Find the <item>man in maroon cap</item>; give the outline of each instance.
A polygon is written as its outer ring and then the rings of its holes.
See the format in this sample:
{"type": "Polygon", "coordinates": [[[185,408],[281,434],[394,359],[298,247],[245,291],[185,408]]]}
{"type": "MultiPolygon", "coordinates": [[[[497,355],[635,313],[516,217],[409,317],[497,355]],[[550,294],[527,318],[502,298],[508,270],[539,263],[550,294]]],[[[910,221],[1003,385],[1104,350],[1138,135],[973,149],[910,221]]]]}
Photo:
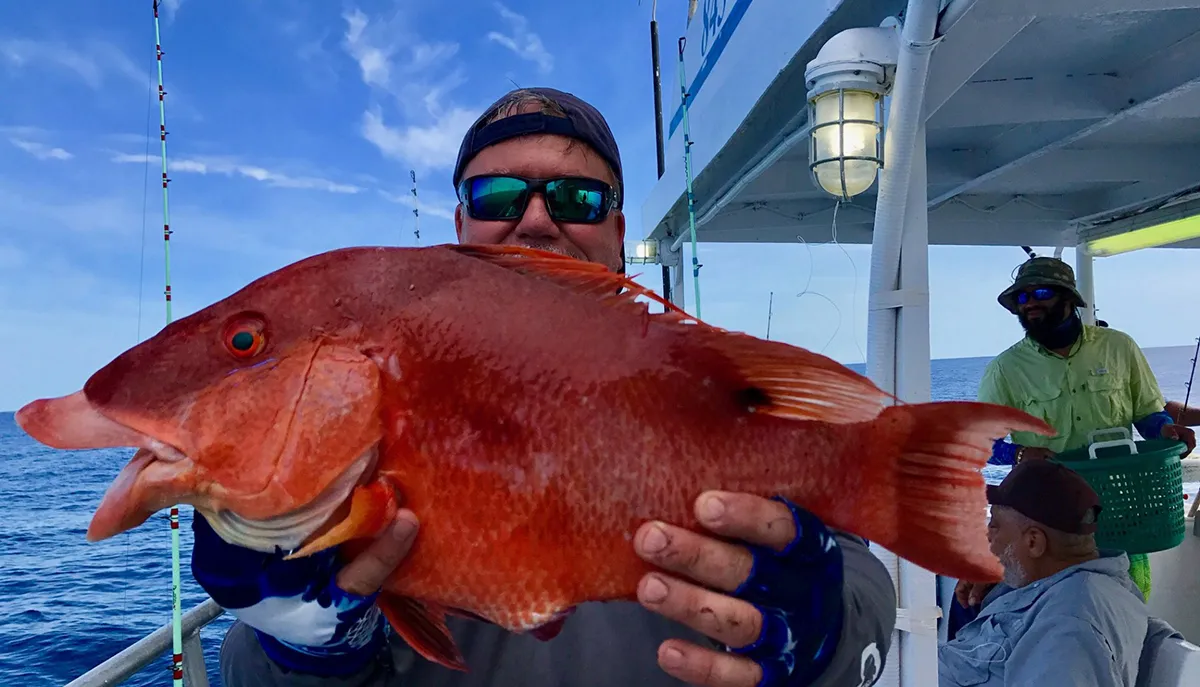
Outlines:
{"type": "Polygon", "coordinates": [[[1148,634],[1171,630],[1161,621],[1150,618],[1141,593],[1128,574],[1129,562],[1125,552],[1098,550],[1094,535],[1102,510],[1097,494],[1079,474],[1054,461],[1031,461],[1016,465],[1000,485],[988,487],[988,500],[992,506],[988,532],[991,549],[1004,567],[1004,581],[996,586],[960,583],[955,596],[962,606],[981,606],[975,619],[960,629],[954,638],[939,649],[939,683],[941,687],[965,685],[1135,685],[1139,662],[1148,634]]]}

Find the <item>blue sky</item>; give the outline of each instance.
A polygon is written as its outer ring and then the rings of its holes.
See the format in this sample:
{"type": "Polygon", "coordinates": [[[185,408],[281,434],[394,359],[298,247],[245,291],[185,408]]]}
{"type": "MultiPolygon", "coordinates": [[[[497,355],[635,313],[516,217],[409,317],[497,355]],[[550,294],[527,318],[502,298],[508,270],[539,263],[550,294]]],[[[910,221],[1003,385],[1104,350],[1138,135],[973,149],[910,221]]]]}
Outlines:
{"type": "MultiPolygon", "coordinates": [[[[351,244],[414,244],[409,169],[419,176],[422,244],[453,241],[451,170],[461,134],[482,108],[514,85],[552,85],[587,98],[606,114],[623,150],[631,240],[642,236],[640,207],[655,178],[653,109],[649,70],[648,3],[614,2],[607,11],[567,12],[551,0],[488,2],[247,0],[222,3],[175,0],[164,3],[162,23],[171,173],[172,274],[176,318],[203,307],[269,271],[315,252],[351,244]]],[[[0,262],[0,410],[15,409],[32,398],[75,391],[96,368],[163,325],[163,258],[157,103],[150,98],[155,66],[150,0],[115,3],[62,0],[55,3],[4,3],[0,9],[0,262]]],[[[824,352],[846,363],[863,360],[869,249],[855,246],[702,245],[704,318],[717,325],[764,335],[768,296],[774,291],[773,337],[824,352]]],[[[934,248],[931,260],[934,357],[993,355],[1019,336],[1018,324],[993,301],[1023,254],[1016,248],[934,248]]],[[[1100,260],[1096,267],[1101,315],[1148,346],[1188,344],[1200,333],[1194,319],[1180,318],[1183,295],[1193,291],[1200,261],[1194,252],[1159,250],[1100,260]]],[[[684,29],[685,3],[667,2],[659,16],[665,55],[684,29]]],[[[657,267],[647,267],[642,282],[659,288],[657,267]]],[[[667,89],[677,81],[669,59],[661,74],[667,89]]]]}

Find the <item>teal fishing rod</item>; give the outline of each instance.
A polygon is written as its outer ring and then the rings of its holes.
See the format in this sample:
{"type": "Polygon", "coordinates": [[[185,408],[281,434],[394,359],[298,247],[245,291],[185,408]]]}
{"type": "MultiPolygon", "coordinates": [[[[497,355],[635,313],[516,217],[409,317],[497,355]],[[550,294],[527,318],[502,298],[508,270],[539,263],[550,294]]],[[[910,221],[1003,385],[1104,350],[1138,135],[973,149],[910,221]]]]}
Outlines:
{"type": "MultiPolygon", "coordinates": [[[[160,125],[163,207],[163,224],[165,279],[165,312],[167,325],[173,321],[170,261],[170,226],[168,188],[169,181],[168,170],[165,117],[165,96],[159,12],[159,0],[153,0],[160,125]]],[[[169,512],[171,536],[172,612],[172,658],[171,667],[174,687],[183,687],[183,654],[181,628],[181,581],[179,517],[179,505],[173,505],[169,512]]]]}
{"type": "Polygon", "coordinates": [[[678,68],[681,96],[683,139],[686,185],[686,195],[688,208],[693,272],[694,291],[696,304],[695,314],[697,319],[701,319],[701,305],[699,275],[700,266],[698,259],[693,186],[691,148],[688,101],[690,96],[687,89],[685,76],[684,55],[686,37],[680,37],[678,44],[678,68]]]}

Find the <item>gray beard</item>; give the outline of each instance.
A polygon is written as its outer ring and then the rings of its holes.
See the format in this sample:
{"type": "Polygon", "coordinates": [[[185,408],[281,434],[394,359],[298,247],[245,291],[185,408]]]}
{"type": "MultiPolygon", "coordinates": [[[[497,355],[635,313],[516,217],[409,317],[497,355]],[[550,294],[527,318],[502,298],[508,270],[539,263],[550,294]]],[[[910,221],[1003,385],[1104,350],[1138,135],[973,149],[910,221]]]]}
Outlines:
{"type": "Polygon", "coordinates": [[[1011,543],[1005,547],[1000,560],[1004,570],[1003,582],[1010,587],[1014,588],[1019,588],[1028,584],[1029,578],[1027,573],[1015,555],[1016,543],[1011,543]]]}

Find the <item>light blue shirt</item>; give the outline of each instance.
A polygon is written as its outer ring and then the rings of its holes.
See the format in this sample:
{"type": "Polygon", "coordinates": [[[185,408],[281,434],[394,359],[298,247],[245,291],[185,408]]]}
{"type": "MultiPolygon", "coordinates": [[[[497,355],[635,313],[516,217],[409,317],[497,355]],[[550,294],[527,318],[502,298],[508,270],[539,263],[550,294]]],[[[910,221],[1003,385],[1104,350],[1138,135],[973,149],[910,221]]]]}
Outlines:
{"type": "Polygon", "coordinates": [[[1055,687],[1134,687],[1140,660],[1151,619],[1140,591],[1128,575],[1129,559],[1123,552],[1101,551],[1100,558],[1067,568],[1054,575],[1017,589],[1000,584],[988,594],[978,617],[958,631],[954,640],[939,647],[939,687],[1015,687],[1019,685],[1049,685],[1055,687]]]}

